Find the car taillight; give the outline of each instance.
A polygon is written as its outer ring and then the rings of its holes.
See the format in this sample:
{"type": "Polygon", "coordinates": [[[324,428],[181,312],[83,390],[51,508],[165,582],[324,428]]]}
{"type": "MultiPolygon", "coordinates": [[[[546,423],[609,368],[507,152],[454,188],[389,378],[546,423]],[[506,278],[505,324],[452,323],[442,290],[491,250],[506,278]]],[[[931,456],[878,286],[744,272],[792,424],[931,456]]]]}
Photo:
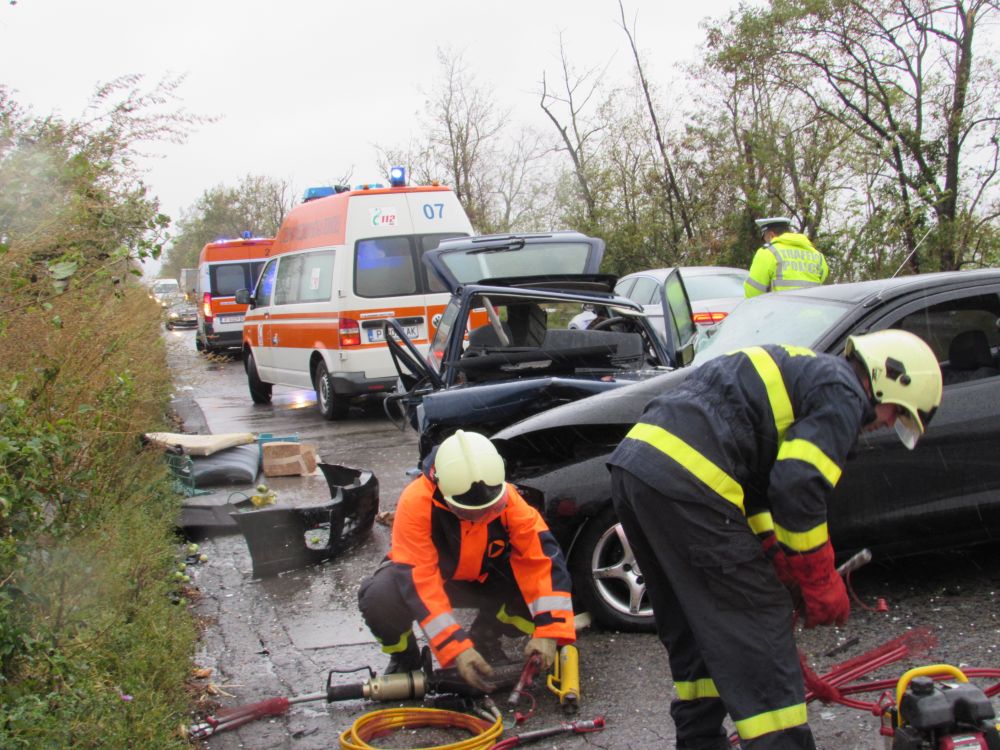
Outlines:
{"type": "Polygon", "coordinates": [[[205,292],[203,298],[203,312],[205,320],[209,323],[212,322],[213,316],[212,308],[211,306],[212,298],[210,292],[205,292]]]}
{"type": "Polygon", "coordinates": [[[340,346],[356,346],[361,344],[360,329],[358,322],[356,320],[347,318],[340,318],[339,323],[340,346]]]}
{"type": "Polygon", "coordinates": [[[694,323],[699,324],[708,325],[717,323],[723,320],[727,316],[727,312],[700,312],[692,314],[692,319],[694,323]]]}

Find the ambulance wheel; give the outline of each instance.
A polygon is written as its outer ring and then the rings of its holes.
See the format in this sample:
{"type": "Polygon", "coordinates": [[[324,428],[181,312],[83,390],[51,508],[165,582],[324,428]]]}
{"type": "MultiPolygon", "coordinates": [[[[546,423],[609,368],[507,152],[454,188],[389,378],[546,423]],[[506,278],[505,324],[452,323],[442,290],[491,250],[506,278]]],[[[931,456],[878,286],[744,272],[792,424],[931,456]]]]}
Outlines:
{"type": "Polygon", "coordinates": [[[346,418],[349,411],[349,400],[342,396],[338,396],[335,392],[333,382],[325,364],[322,360],[317,366],[314,383],[319,409],[324,418],[328,420],[337,420],[346,418]]]}
{"type": "Polygon", "coordinates": [[[272,397],[272,384],[264,382],[260,378],[252,352],[248,351],[245,360],[245,366],[250,394],[252,399],[255,404],[270,404],[272,397]]]}
{"type": "Polygon", "coordinates": [[[200,336],[196,332],[195,337],[195,345],[196,351],[200,352],[204,352],[204,345],[202,341],[200,336]]]}
{"type": "Polygon", "coordinates": [[[613,509],[609,508],[588,522],[573,546],[569,564],[580,611],[588,611],[596,622],[609,629],[644,632],[651,632],[655,630],[652,608],[641,573],[613,509]]]}

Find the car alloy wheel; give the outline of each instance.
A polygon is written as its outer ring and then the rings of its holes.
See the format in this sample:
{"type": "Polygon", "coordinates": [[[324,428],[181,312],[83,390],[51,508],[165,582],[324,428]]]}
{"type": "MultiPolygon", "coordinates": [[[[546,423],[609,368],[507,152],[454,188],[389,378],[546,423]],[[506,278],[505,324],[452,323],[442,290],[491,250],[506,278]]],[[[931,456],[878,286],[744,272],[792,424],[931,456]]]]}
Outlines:
{"type": "Polygon", "coordinates": [[[571,556],[571,566],[575,590],[584,606],[599,623],[609,628],[634,631],[651,631],[655,629],[653,614],[642,573],[621,527],[612,509],[608,508],[604,513],[589,521],[574,546],[571,556]]]}

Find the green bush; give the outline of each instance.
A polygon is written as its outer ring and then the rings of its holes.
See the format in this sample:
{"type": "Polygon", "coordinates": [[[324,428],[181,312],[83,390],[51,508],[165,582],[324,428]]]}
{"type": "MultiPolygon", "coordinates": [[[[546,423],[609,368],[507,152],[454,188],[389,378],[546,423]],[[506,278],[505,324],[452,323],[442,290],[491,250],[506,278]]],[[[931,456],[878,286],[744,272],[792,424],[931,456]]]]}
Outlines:
{"type": "Polygon", "coordinates": [[[176,730],[185,721],[190,700],[185,690],[196,631],[188,608],[174,604],[179,547],[174,528],[180,501],[170,490],[162,456],[141,447],[141,433],[166,427],[170,384],[160,332],[160,310],[133,279],[138,261],[158,254],[159,234],[166,221],[131,167],[133,141],[156,131],[155,120],[142,119],[142,98],[127,90],[121,103],[110,102],[115,86],[98,92],[108,112],[83,124],[29,116],[18,108],[0,86],[0,748],[126,747],[163,748],[187,746],[176,730]]]}

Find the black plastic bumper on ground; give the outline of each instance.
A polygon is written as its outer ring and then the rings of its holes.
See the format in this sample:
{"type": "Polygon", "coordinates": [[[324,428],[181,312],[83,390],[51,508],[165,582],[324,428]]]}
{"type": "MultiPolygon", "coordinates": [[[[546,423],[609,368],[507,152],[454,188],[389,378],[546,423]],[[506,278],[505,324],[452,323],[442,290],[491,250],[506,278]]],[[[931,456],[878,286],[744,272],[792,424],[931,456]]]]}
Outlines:
{"type": "Polygon", "coordinates": [[[330,559],[363,539],[371,529],[379,506],[378,481],[373,473],[337,465],[320,463],[320,467],[329,485],[332,503],[302,508],[273,507],[230,514],[244,535],[252,558],[254,577],[264,577],[330,559]]]}

